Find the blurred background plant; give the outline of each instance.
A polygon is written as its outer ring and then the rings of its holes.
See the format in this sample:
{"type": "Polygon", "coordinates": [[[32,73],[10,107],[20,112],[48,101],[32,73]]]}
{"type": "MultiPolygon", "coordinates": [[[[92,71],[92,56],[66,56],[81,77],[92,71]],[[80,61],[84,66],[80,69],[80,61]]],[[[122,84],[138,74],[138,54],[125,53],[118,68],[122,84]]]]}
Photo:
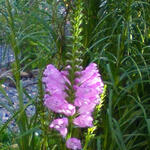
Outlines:
{"type": "MultiPolygon", "coordinates": [[[[96,62],[99,66],[102,77],[107,87],[105,94],[105,99],[101,105],[94,114],[96,128],[87,132],[85,129],[83,138],[87,137],[88,133],[92,133],[92,137],[87,146],[87,150],[139,150],[143,149],[150,150],[150,87],[150,14],[150,0],[137,1],[131,0],[114,1],[110,0],[83,0],[83,8],[82,39],[82,52],[83,66],[87,66],[91,62],[96,62]]],[[[43,107],[43,99],[42,72],[46,65],[50,63],[61,69],[65,63],[69,43],[68,35],[70,35],[70,20],[72,9],[75,6],[72,0],[38,0],[34,1],[26,0],[0,0],[0,46],[5,45],[10,46],[14,54],[15,60],[11,62],[8,69],[12,70],[13,77],[11,78],[15,85],[18,93],[19,109],[14,109],[11,103],[11,97],[7,97],[7,89],[6,91],[0,83],[0,91],[8,102],[10,107],[1,101],[0,102],[1,107],[4,108],[11,113],[11,117],[4,123],[0,123],[0,149],[15,149],[11,146],[16,146],[16,149],[25,150],[29,149],[38,150],[61,149],[60,143],[62,142],[57,132],[49,130],[49,120],[52,120],[54,116],[43,107]],[[23,70],[29,72],[35,69],[38,69],[37,82],[37,95],[31,97],[22,84],[22,79],[20,75],[23,70]],[[36,110],[32,117],[27,116],[25,110],[31,104],[35,106],[36,110]],[[18,131],[16,134],[8,127],[14,119],[18,127],[18,131]],[[24,94],[28,99],[28,103],[24,104],[24,94]]],[[[0,79],[4,83],[6,79],[0,79]]],[[[0,73],[2,68],[0,63],[0,73]]]]}

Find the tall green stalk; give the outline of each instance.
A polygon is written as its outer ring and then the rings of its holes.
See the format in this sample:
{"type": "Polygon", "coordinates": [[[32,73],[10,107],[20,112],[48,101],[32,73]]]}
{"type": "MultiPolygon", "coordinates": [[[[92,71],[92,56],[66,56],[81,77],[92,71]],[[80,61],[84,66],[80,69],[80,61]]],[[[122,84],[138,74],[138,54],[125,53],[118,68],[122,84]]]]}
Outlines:
{"type": "MultiPolygon", "coordinates": [[[[10,39],[11,47],[14,53],[15,58],[15,62],[14,62],[12,70],[13,70],[13,74],[16,82],[16,87],[18,95],[19,105],[19,109],[21,113],[20,114],[17,119],[17,123],[19,127],[20,131],[22,134],[27,131],[27,119],[25,111],[22,112],[22,110],[24,110],[23,96],[23,92],[21,80],[20,76],[21,66],[20,68],[19,52],[20,54],[19,48],[17,42],[17,37],[15,32],[15,28],[14,19],[12,13],[12,9],[9,0],[6,0],[6,4],[8,15],[8,23],[10,30],[10,39]]],[[[24,136],[23,139],[22,137],[20,142],[19,140],[19,145],[20,149],[25,150],[30,148],[28,147],[29,141],[28,136],[24,136]]]]}
{"type": "MultiPolygon", "coordinates": [[[[71,84],[72,85],[68,85],[67,95],[68,94],[67,100],[71,103],[73,103],[75,99],[75,90],[74,92],[75,79],[77,76],[76,72],[80,71],[81,69],[81,62],[82,64],[81,54],[83,53],[82,50],[82,30],[83,12],[83,4],[82,0],[77,0],[73,2],[73,5],[71,15],[71,34],[73,34],[69,38],[71,41],[71,47],[70,45],[71,51],[67,52],[68,58],[66,62],[70,67],[69,71],[68,78],[71,84]]],[[[69,124],[70,124],[68,128],[69,129],[67,137],[67,139],[76,136],[74,137],[79,136],[80,132],[78,128],[76,131],[74,127],[73,129],[73,123],[72,125],[73,118],[76,116],[71,116],[73,117],[69,117],[69,124]]]]}
{"type": "Polygon", "coordinates": [[[71,45],[68,47],[72,50],[67,53],[68,57],[67,61],[66,62],[67,65],[70,65],[71,69],[69,69],[69,73],[68,77],[71,83],[71,86],[68,94],[68,101],[72,103],[73,103],[74,99],[74,91],[73,87],[75,82],[74,81],[76,77],[76,72],[81,70],[81,66],[80,68],[82,62],[81,55],[83,53],[81,47],[82,49],[82,38],[81,31],[82,33],[82,28],[83,14],[83,4],[82,0],[76,0],[73,5],[76,7],[72,7],[71,20],[71,37],[69,37],[71,41],[71,45]]]}

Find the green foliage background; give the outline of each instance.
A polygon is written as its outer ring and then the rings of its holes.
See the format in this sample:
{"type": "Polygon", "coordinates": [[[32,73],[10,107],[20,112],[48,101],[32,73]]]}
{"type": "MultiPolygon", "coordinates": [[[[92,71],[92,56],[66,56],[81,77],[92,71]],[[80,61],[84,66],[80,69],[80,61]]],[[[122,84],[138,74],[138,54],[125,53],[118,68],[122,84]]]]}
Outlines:
{"type": "MultiPolygon", "coordinates": [[[[95,123],[97,127],[94,131],[84,131],[85,135],[82,138],[84,139],[88,133],[92,134],[92,138],[88,143],[87,150],[150,150],[150,71],[150,0],[144,0],[139,1],[131,0],[106,0],[82,0],[83,6],[81,41],[80,49],[82,53],[83,66],[87,66],[91,62],[96,62],[99,66],[102,77],[107,88],[103,97],[103,102],[94,114],[95,119],[95,123]]],[[[60,69],[64,66],[67,58],[66,54],[71,47],[67,46],[72,44],[70,37],[69,39],[71,25],[68,24],[72,17],[71,12],[76,7],[71,0],[60,1],[52,0],[12,0],[0,0],[0,44],[6,43],[11,46],[15,56],[15,61],[12,66],[16,85],[18,92],[18,98],[20,109],[15,111],[10,110],[0,101],[0,105],[10,111],[13,117],[4,124],[0,126],[0,150],[13,149],[12,146],[17,143],[20,150],[54,150],[58,149],[62,150],[63,142],[60,138],[57,132],[49,130],[48,126],[54,115],[47,111],[43,105],[43,88],[41,80],[42,76],[42,72],[46,65],[50,63],[54,64],[60,69]],[[31,70],[34,69],[39,69],[38,85],[39,91],[37,97],[31,98],[22,87],[20,76],[20,71],[25,70],[31,70]],[[7,131],[7,126],[13,118],[17,121],[20,132],[16,135],[11,131],[7,131]],[[31,103],[36,106],[36,114],[31,118],[27,117],[24,110],[31,103]],[[29,104],[23,106],[23,93],[29,96],[29,104]],[[62,5],[66,9],[66,13],[61,14],[62,5]],[[40,132],[39,136],[35,136],[35,132],[40,132]]],[[[10,99],[0,85],[0,91],[5,95],[7,100],[11,103],[10,99]]]]}

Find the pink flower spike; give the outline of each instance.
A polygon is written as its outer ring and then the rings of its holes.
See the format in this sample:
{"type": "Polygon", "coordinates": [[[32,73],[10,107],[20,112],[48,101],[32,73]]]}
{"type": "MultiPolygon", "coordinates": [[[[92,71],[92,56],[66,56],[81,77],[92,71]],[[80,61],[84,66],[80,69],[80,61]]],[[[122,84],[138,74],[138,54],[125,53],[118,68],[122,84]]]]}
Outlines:
{"type": "Polygon", "coordinates": [[[66,145],[68,149],[77,150],[81,150],[82,148],[80,140],[76,138],[71,138],[67,140],[66,145]]]}

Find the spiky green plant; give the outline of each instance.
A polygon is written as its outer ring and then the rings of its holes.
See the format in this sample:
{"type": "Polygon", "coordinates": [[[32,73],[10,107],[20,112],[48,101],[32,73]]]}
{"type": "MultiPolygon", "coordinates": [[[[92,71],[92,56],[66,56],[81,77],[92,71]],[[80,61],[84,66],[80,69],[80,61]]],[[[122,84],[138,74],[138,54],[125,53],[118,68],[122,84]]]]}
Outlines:
{"type": "MultiPolygon", "coordinates": [[[[101,65],[102,71],[102,75],[104,80],[108,87],[107,86],[106,102],[104,103],[103,112],[99,119],[100,128],[97,131],[97,148],[94,149],[114,150],[115,149],[125,150],[130,149],[149,149],[149,121],[148,114],[150,113],[148,109],[149,97],[148,89],[149,81],[149,53],[147,50],[149,49],[149,45],[147,41],[149,41],[149,31],[150,27],[148,23],[149,19],[148,13],[150,8],[149,1],[138,1],[138,2],[130,0],[131,1],[120,1],[122,2],[114,1],[101,1],[98,15],[99,21],[96,26],[93,30],[92,35],[91,42],[85,56],[87,55],[89,56],[88,61],[95,61],[101,65]]],[[[96,140],[95,143],[96,146],[96,140]]]]}

